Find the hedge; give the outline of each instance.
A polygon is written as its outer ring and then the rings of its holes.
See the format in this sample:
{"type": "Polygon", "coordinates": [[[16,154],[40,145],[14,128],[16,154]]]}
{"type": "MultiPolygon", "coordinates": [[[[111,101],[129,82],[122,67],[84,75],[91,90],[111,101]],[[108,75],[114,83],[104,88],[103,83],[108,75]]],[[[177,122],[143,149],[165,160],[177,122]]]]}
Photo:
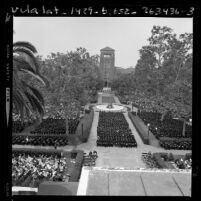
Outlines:
{"type": "Polygon", "coordinates": [[[12,153],[20,154],[24,153],[27,154],[31,154],[29,155],[33,154],[37,155],[41,154],[52,155],[59,155],[57,156],[61,155],[61,151],[59,150],[51,149],[53,150],[47,149],[39,149],[25,148],[27,149],[23,148],[12,148],[12,153]]]}
{"type": "Polygon", "coordinates": [[[131,112],[128,112],[128,115],[134,126],[138,132],[141,138],[144,143],[145,144],[149,144],[149,140],[148,138],[147,131],[145,131],[139,123],[136,117],[135,118],[131,112]]]}
{"type": "Polygon", "coordinates": [[[82,157],[77,154],[84,151],[77,150],[79,151],[74,150],[76,151],[66,151],[51,149],[42,149],[26,148],[27,149],[23,148],[12,148],[12,153],[21,154],[23,153],[28,154],[37,154],[35,155],[39,154],[54,155],[59,155],[60,157],[61,153],[62,152],[63,152],[63,156],[67,158],[72,158],[72,155],[75,153],[77,153],[76,157],[76,161],[77,159],[79,162],[79,157],[82,157]]]}
{"type": "Polygon", "coordinates": [[[91,97],[90,103],[97,103],[98,99],[98,94],[94,95],[96,96],[91,97]]]}
{"type": "Polygon", "coordinates": [[[183,141],[187,141],[192,142],[192,138],[184,137],[185,138],[181,137],[183,138],[178,138],[174,137],[176,138],[172,137],[160,137],[159,139],[162,141],[176,141],[180,142],[183,141]]]}
{"type": "Polygon", "coordinates": [[[79,181],[80,176],[81,172],[81,170],[83,162],[84,152],[80,150],[75,150],[77,151],[73,151],[70,153],[77,153],[75,161],[75,164],[72,172],[69,179],[69,182],[75,182],[79,181]]]}
{"type": "Polygon", "coordinates": [[[28,136],[33,137],[45,137],[43,136],[50,137],[62,137],[66,138],[67,135],[65,134],[40,134],[26,133],[18,133],[20,134],[16,133],[12,133],[12,136],[26,136],[30,137],[28,136]]]}
{"type": "Polygon", "coordinates": [[[80,122],[75,133],[75,135],[77,135],[82,142],[87,142],[88,140],[88,139],[90,132],[93,120],[94,114],[94,110],[92,110],[94,109],[90,110],[89,114],[85,114],[85,115],[81,121],[80,122]],[[82,131],[82,124],[83,126],[83,134],[82,131]]]}
{"type": "Polygon", "coordinates": [[[169,159],[168,153],[153,153],[153,157],[156,162],[160,168],[169,169],[174,169],[174,166],[170,163],[168,163],[169,159]],[[164,157],[164,160],[161,158],[164,157]]]}
{"type": "Polygon", "coordinates": [[[128,112],[132,111],[131,110],[131,108],[127,106],[126,107],[128,112]]]}
{"type": "Polygon", "coordinates": [[[166,168],[164,169],[168,168],[166,165],[165,161],[163,161],[160,155],[160,153],[153,153],[153,157],[157,164],[160,168],[166,168]]]}
{"type": "Polygon", "coordinates": [[[192,160],[192,153],[186,153],[185,158],[185,160],[189,160],[191,158],[192,160]]]}
{"type": "Polygon", "coordinates": [[[57,146],[64,146],[68,144],[68,137],[67,135],[63,136],[47,136],[49,135],[44,136],[40,135],[41,136],[27,135],[22,135],[18,134],[20,135],[13,135],[12,138],[12,144],[30,145],[39,146],[37,145],[44,146],[54,146],[57,141],[57,146]],[[27,143],[26,138],[28,136],[29,136],[29,140],[27,143]]]}

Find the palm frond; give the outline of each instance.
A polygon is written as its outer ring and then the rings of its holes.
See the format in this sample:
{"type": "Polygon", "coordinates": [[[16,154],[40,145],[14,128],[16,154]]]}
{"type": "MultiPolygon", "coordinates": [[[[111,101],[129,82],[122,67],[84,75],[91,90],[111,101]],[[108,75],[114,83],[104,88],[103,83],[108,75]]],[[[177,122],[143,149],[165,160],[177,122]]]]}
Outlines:
{"type": "Polygon", "coordinates": [[[22,71],[27,73],[39,80],[42,84],[48,88],[49,88],[50,84],[49,85],[49,80],[40,74],[39,74],[36,72],[34,70],[29,64],[29,63],[25,61],[21,58],[13,58],[14,66],[13,70],[16,71],[22,71]]]}
{"type": "Polygon", "coordinates": [[[39,91],[35,88],[26,83],[27,82],[22,81],[23,84],[30,90],[32,90],[30,91],[34,94],[35,98],[39,100],[39,103],[40,101],[43,106],[44,104],[44,99],[41,93],[39,92],[41,91],[39,91]]]}
{"type": "Polygon", "coordinates": [[[36,58],[35,57],[33,53],[29,50],[25,48],[21,47],[17,47],[13,49],[13,53],[18,53],[20,56],[17,57],[22,57],[26,62],[31,63],[29,64],[33,67],[31,68],[34,68],[35,72],[39,73],[39,65],[36,58]]]}
{"type": "Polygon", "coordinates": [[[22,69],[22,71],[29,74],[39,81],[45,86],[46,86],[46,84],[43,79],[42,79],[40,75],[33,73],[32,72],[28,70],[22,69]]]}
{"type": "Polygon", "coordinates": [[[16,107],[17,110],[21,117],[22,115],[23,117],[24,109],[25,101],[23,97],[22,97],[20,93],[17,93],[17,91],[14,91],[13,94],[13,103],[16,107]]]}
{"type": "Polygon", "coordinates": [[[29,62],[28,64],[28,62],[23,59],[25,58],[19,57],[13,57],[13,65],[14,69],[17,68],[17,70],[25,69],[30,71],[34,73],[36,73],[35,68],[33,68],[30,64],[29,62]]]}
{"type": "Polygon", "coordinates": [[[37,51],[35,47],[30,43],[25,41],[17,41],[19,42],[15,42],[13,45],[13,47],[24,47],[28,49],[34,53],[37,53],[37,51]]]}
{"type": "Polygon", "coordinates": [[[40,74],[41,79],[44,81],[46,88],[49,88],[50,86],[50,82],[47,78],[40,74]]]}
{"type": "Polygon", "coordinates": [[[44,115],[44,100],[42,94],[35,87],[31,86],[27,83],[25,81],[26,76],[23,74],[27,74],[39,81],[44,85],[44,86],[49,87],[49,82],[46,78],[41,75],[39,70],[40,66],[34,53],[38,53],[36,49],[31,43],[23,41],[20,41],[13,44],[13,104],[18,112],[19,112],[22,117],[24,114],[28,116],[33,112],[36,112],[40,114],[40,115],[44,115]]]}
{"type": "Polygon", "coordinates": [[[44,109],[43,108],[36,98],[32,95],[27,92],[25,92],[25,94],[30,103],[30,104],[32,107],[33,111],[39,111],[37,112],[41,115],[44,115],[44,109]]]}

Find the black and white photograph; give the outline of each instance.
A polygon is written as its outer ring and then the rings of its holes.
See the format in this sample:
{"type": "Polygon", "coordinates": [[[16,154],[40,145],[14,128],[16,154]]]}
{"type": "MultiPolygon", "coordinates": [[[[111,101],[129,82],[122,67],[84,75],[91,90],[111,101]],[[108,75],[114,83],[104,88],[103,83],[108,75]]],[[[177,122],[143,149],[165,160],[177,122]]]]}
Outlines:
{"type": "MultiPolygon", "coordinates": [[[[11,185],[13,197],[21,195],[72,196],[176,196],[192,197],[192,129],[194,121],[192,113],[193,87],[193,17],[130,17],[125,16],[120,17],[106,16],[97,17],[61,16],[13,16],[12,69],[12,85],[6,96],[11,93],[10,108],[7,104],[7,125],[9,120],[8,114],[11,110],[12,128],[11,185]]],[[[193,12],[191,7],[188,12],[193,12]]]]}

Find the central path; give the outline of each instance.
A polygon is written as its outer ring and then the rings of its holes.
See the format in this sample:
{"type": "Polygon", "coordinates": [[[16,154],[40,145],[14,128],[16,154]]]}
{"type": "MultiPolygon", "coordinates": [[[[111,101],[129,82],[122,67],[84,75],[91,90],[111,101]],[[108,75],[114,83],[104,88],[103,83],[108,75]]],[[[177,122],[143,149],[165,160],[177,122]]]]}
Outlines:
{"type": "MultiPolygon", "coordinates": [[[[96,166],[98,167],[117,168],[115,167],[134,168],[145,168],[145,164],[141,161],[141,150],[139,153],[138,148],[129,148],[109,147],[102,147],[96,146],[97,134],[97,129],[99,116],[99,112],[95,111],[94,113],[94,117],[90,134],[89,138],[87,143],[84,143],[77,146],[76,149],[79,149],[84,151],[88,153],[90,151],[96,150],[98,153],[98,158],[96,161],[96,166]]],[[[132,123],[129,118],[127,113],[124,113],[125,117],[128,122],[130,128],[135,137],[136,140],[139,147],[143,147],[143,143],[141,139],[138,135],[136,130],[133,126],[132,123]]],[[[102,103],[102,95],[100,95],[98,99],[98,104],[102,103]]],[[[116,104],[117,103],[119,103],[119,100],[115,97],[114,96],[116,104]]]]}

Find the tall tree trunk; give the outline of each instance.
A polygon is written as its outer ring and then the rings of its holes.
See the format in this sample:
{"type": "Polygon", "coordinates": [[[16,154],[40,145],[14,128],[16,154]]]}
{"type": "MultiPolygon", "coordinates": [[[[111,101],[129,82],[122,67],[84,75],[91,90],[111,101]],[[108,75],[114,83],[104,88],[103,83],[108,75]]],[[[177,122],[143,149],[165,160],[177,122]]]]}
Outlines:
{"type": "Polygon", "coordinates": [[[183,123],[182,136],[185,137],[186,125],[186,120],[184,118],[183,123]]]}
{"type": "Polygon", "coordinates": [[[66,131],[66,135],[69,135],[69,125],[68,116],[66,116],[65,119],[65,123],[66,131]]]}
{"type": "Polygon", "coordinates": [[[76,115],[79,120],[80,114],[80,107],[77,114],[78,115],[76,115]]]}
{"type": "Polygon", "coordinates": [[[68,108],[64,107],[65,113],[65,125],[66,131],[66,135],[69,135],[69,125],[68,116],[67,109],[68,108]]]}

